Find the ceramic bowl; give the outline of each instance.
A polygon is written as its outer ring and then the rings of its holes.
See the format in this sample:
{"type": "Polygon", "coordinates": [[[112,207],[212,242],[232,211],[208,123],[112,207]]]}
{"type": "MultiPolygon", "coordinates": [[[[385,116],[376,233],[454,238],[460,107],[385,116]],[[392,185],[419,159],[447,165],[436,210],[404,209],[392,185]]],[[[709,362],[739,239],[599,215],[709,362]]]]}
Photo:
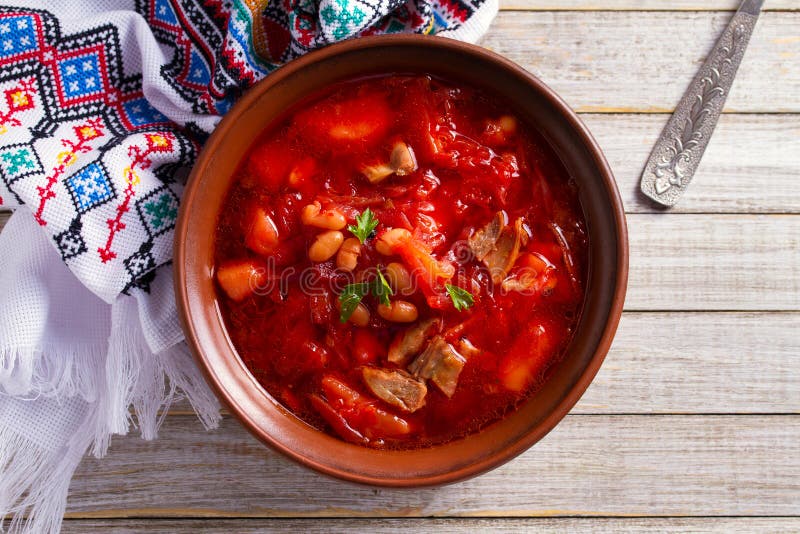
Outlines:
{"type": "Polygon", "coordinates": [[[333,45],[291,62],[251,88],[226,115],[207,142],[196,163],[183,196],[175,238],[174,270],[177,304],[188,343],[211,386],[234,416],[261,441],[296,461],[319,472],[355,482],[386,486],[426,486],[453,482],[485,472],[525,451],[550,431],[576,403],[597,372],[609,348],[622,311],[628,272],[628,242],[623,208],[613,175],[598,145],[575,113],[545,84],[514,63],[480,47],[443,38],[405,35],[363,38],[333,45]],[[590,241],[590,265],[584,309],[573,342],[540,391],[505,418],[468,437],[447,444],[418,450],[383,451],[350,444],[316,430],[292,415],[260,386],[238,357],[225,328],[213,281],[215,228],[219,212],[238,165],[259,133],[295,103],[336,82],[379,73],[428,73],[441,78],[476,86],[509,103],[521,119],[542,132],[578,184],[590,241]]]}

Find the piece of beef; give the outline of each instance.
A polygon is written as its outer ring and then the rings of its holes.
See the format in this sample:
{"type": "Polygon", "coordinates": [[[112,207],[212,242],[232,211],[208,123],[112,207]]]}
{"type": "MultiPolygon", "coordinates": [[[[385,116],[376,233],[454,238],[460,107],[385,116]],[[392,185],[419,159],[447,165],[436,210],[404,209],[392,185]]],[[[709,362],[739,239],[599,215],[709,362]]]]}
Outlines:
{"type": "Polygon", "coordinates": [[[408,367],[409,371],[415,376],[431,380],[446,396],[451,397],[455,392],[459,376],[466,362],[465,358],[455,350],[453,346],[446,342],[442,336],[435,336],[424,350],[408,367]]]}
{"type": "Polygon", "coordinates": [[[477,230],[468,240],[469,245],[476,258],[481,261],[495,248],[495,245],[505,225],[506,217],[502,211],[498,211],[488,224],[481,229],[477,230]]]}
{"type": "Polygon", "coordinates": [[[390,345],[388,353],[388,361],[399,366],[405,366],[411,358],[420,352],[428,339],[440,328],[441,322],[439,319],[434,318],[421,321],[411,327],[393,341],[390,345]]]}
{"type": "Polygon", "coordinates": [[[363,367],[362,374],[364,381],[370,390],[379,398],[391,405],[408,412],[414,412],[425,405],[425,397],[427,393],[427,387],[424,382],[415,378],[402,370],[389,370],[370,367],[363,367]]]}
{"type": "Polygon", "coordinates": [[[523,220],[519,217],[510,225],[505,225],[505,215],[501,212],[497,212],[493,219],[469,238],[469,244],[474,256],[485,264],[495,284],[501,283],[513,267],[519,254],[521,247],[527,243],[528,235],[524,228],[523,220]]]}

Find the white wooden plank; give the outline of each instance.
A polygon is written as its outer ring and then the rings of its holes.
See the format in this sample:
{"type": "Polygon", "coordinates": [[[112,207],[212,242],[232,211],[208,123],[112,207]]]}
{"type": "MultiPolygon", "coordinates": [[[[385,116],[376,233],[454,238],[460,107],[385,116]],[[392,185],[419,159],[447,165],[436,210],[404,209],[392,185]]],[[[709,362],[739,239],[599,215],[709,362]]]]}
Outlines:
{"type": "MultiPolygon", "coordinates": [[[[597,12],[590,15],[580,12],[506,12],[500,12],[481,44],[521,64],[551,86],[575,109],[586,112],[619,112],[672,111],[731,16],[728,12],[597,12]]],[[[800,55],[800,12],[774,12],[762,14],[726,104],[726,111],[800,112],[800,70],[797,66],[800,55]]],[[[747,146],[743,139],[739,146],[747,146]]]]}
{"type": "Polygon", "coordinates": [[[62,530],[63,534],[117,534],[146,531],[151,533],[194,534],[201,532],[208,534],[242,534],[274,532],[301,532],[309,534],[351,534],[359,532],[382,534],[441,531],[456,534],[472,534],[476,532],[511,533],[519,532],[593,534],[612,532],[617,533],[645,533],[662,534],[690,532],[702,534],[728,534],[732,532],[787,532],[800,530],[800,518],[760,518],[742,517],[738,518],[458,518],[438,519],[393,518],[387,519],[359,518],[339,519],[324,518],[316,519],[259,519],[133,519],[67,520],[62,530]]]}
{"type": "MultiPolygon", "coordinates": [[[[690,187],[671,212],[740,213],[800,213],[800,196],[797,182],[800,175],[800,115],[774,115],[728,114],[722,116],[690,187]]],[[[665,114],[583,114],[583,119],[601,146],[614,172],[627,211],[639,213],[661,211],[640,193],[639,184],[641,173],[652,148],[669,116],[665,114]]]]}
{"type": "Polygon", "coordinates": [[[800,413],[800,368],[797,364],[800,353],[800,338],[795,330],[800,323],[800,314],[770,313],[640,313],[626,312],[623,316],[612,348],[594,380],[572,413],[800,413]]]}
{"type": "MultiPolygon", "coordinates": [[[[598,11],[602,10],[615,11],[706,11],[725,10],[732,11],[738,8],[740,1],[736,0],[500,0],[500,9],[505,10],[565,11],[598,11]]],[[[766,11],[771,10],[799,10],[800,6],[793,0],[767,0],[762,9],[766,11]]]]}
{"type": "Polygon", "coordinates": [[[133,437],[114,439],[109,456],[102,460],[86,459],[79,468],[71,487],[68,509],[69,517],[218,517],[234,515],[258,517],[299,517],[560,516],[734,516],[745,515],[790,516],[800,514],[800,416],[600,416],[570,415],[540,443],[510,463],[475,479],[446,487],[411,491],[382,489],[353,485],[319,476],[266,449],[229,417],[217,432],[205,432],[194,417],[168,417],[159,440],[149,443],[133,437]]]}
{"type": "Polygon", "coordinates": [[[634,214],[627,217],[630,237],[630,274],[626,310],[800,310],[800,215],[716,215],[634,214]]]}

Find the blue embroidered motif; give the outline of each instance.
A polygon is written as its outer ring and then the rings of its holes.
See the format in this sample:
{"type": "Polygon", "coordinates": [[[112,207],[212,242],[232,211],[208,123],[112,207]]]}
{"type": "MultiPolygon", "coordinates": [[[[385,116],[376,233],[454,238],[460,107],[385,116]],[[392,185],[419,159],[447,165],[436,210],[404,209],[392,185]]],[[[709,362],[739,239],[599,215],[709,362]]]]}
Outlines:
{"type": "Polygon", "coordinates": [[[71,194],[76,208],[80,214],[115,197],[116,195],[111,182],[106,171],[100,162],[93,162],[66,179],[66,185],[71,194]]]}
{"type": "Polygon", "coordinates": [[[0,19],[0,58],[5,58],[36,50],[38,47],[35,30],[35,24],[32,16],[14,16],[0,19]]]}
{"type": "Polygon", "coordinates": [[[95,94],[105,92],[102,78],[99,67],[100,63],[97,51],[87,54],[67,59],[58,62],[58,69],[62,85],[62,89],[66,97],[70,99],[78,98],[95,94]]]}
{"type": "Polygon", "coordinates": [[[166,122],[168,119],[150,104],[144,97],[126,102],[123,105],[126,115],[133,126],[137,127],[154,123],[166,122]]]}

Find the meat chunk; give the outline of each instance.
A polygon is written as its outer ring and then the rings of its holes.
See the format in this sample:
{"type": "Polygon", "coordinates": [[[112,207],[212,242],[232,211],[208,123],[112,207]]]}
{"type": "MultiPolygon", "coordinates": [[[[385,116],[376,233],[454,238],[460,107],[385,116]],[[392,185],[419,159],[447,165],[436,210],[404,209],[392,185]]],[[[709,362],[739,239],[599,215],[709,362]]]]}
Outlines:
{"type": "Polygon", "coordinates": [[[502,231],[506,224],[506,217],[503,212],[497,212],[492,220],[484,227],[476,231],[468,240],[469,245],[473,253],[477,259],[483,261],[486,256],[494,249],[496,243],[499,238],[502,231]]]}
{"type": "Polygon", "coordinates": [[[361,171],[367,178],[369,182],[374,184],[382,181],[395,173],[395,169],[388,164],[382,163],[378,163],[373,165],[364,165],[361,169],[361,171]]]}
{"type": "Polygon", "coordinates": [[[512,225],[505,225],[505,215],[499,211],[492,220],[483,228],[477,231],[469,239],[469,243],[474,255],[485,264],[495,284],[500,284],[513,267],[520,252],[521,247],[527,243],[528,235],[524,228],[522,218],[517,218],[512,225]]]}
{"type": "Polygon", "coordinates": [[[361,171],[371,183],[378,183],[382,181],[393,174],[400,176],[405,176],[417,170],[418,168],[415,156],[412,148],[402,141],[398,141],[394,145],[388,162],[381,162],[371,165],[366,165],[362,167],[361,171]]]}
{"type": "Polygon", "coordinates": [[[519,255],[521,246],[527,241],[527,234],[524,229],[522,219],[517,218],[512,226],[508,226],[504,228],[492,251],[485,257],[484,261],[495,284],[501,283],[508,273],[513,267],[519,255]]]}
{"type": "Polygon", "coordinates": [[[466,362],[465,358],[455,350],[453,346],[446,342],[442,336],[435,336],[424,351],[407,367],[411,373],[418,377],[431,380],[446,396],[451,397],[455,393],[459,376],[466,362]]]}
{"type": "Polygon", "coordinates": [[[394,144],[390,157],[390,165],[395,171],[398,176],[405,176],[417,170],[418,168],[417,162],[412,148],[405,143],[401,141],[394,144]]]}
{"type": "Polygon", "coordinates": [[[440,327],[441,320],[433,318],[418,323],[407,330],[399,337],[392,342],[389,348],[388,357],[388,361],[401,366],[405,366],[413,355],[419,354],[425,343],[440,327]]]}
{"type": "Polygon", "coordinates": [[[388,370],[371,367],[363,367],[362,374],[364,381],[371,391],[379,398],[391,405],[408,412],[414,412],[425,405],[425,397],[427,393],[427,387],[424,382],[415,378],[402,370],[388,370]]]}
{"type": "Polygon", "coordinates": [[[466,337],[463,337],[458,340],[458,349],[461,354],[468,358],[480,355],[482,351],[477,347],[466,337]]]}

